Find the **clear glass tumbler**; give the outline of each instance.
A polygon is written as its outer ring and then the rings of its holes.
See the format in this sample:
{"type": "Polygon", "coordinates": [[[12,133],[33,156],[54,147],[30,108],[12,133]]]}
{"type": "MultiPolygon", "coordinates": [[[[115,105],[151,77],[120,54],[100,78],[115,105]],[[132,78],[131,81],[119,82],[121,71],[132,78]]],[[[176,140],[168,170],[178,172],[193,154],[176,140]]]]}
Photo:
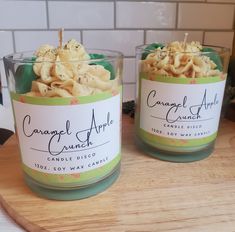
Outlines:
{"type": "Polygon", "coordinates": [[[21,155],[22,165],[25,181],[31,190],[45,198],[61,200],[71,200],[85,198],[101,192],[110,186],[119,176],[121,156],[121,118],[122,96],[122,54],[118,52],[105,50],[87,50],[91,58],[90,60],[74,60],[70,62],[61,62],[35,61],[34,52],[14,54],[4,57],[4,62],[14,114],[16,131],[21,155]],[[81,69],[82,81],[78,74],[75,84],[72,80],[51,83],[49,87],[40,82],[34,70],[39,68],[47,70],[48,64],[51,70],[56,68],[60,71],[64,66],[81,69]],[[110,75],[102,77],[102,70],[108,70],[110,75]],[[101,79],[94,79],[98,71],[101,79]],[[104,69],[96,69],[96,65],[103,66],[104,69]]]}
{"type": "Polygon", "coordinates": [[[165,51],[161,49],[148,49],[152,47],[148,45],[138,46],[136,51],[137,73],[136,105],[135,120],[135,126],[136,144],[146,153],[160,159],[175,162],[189,162],[203,159],[212,153],[218,129],[226,79],[229,59],[229,49],[218,47],[203,47],[201,51],[181,52],[169,51],[165,51]]]}

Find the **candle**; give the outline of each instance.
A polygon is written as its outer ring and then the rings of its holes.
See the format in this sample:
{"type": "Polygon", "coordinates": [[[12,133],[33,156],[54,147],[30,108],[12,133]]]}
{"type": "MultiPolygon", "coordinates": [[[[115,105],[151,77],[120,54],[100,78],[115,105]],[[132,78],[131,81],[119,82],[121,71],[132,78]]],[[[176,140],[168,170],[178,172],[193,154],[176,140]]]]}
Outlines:
{"type": "Polygon", "coordinates": [[[228,50],[224,48],[216,48],[217,51],[211,48],[205,48],[198,42],[187,42],[189,33],[185,33],[184,40],[171,42],[163,46],[151,49],[154,45],[141,46],[137,48],[138,78],[138,90],[137,94],[135,124],[137,145],[145,152],[157,158],[170,161],[181,162],[188,162],[198,160],[206,157],[211,154],[217,134],[225,84],[227,67],[222,65],[228,60],[229,54],[228,50]]]}
{"type": "Polygon", "coordinates": [[[35,193],[46,198],[61,200],[71,200],[85,198],[103,191],[115,182],[120,172],[121,152],[121,84],[122,54],[114,51],[96,50],[88,50],[74,39],[63,43],[63,28],[59,32],[59,47],[46,44],[39,47],[33,54],[21,53],[19,59],[16,54],[4,58],[14,112],[15,120],[21,155],[22,165],[26,183],[35,193]]]}

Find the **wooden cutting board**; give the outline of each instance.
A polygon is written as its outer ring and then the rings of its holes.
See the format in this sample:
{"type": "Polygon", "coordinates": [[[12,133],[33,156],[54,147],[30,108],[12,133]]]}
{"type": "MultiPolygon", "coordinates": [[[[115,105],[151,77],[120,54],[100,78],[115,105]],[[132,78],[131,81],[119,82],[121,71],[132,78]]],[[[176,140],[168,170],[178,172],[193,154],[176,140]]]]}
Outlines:
{"type": "Polygon", "coordinates": [[[38,197],[29,190],[24,183],[20,166],[19,153],[14,135],[0,150],[0,200],[2,205],[11,217],[28,231],[64,232],[81,231],[87,232],[108,231],[154,231],[161,232],[165,231],[178,232],[231,232],[235,230],[235,123],[224,120],[221,125],[215,151],[209,158],[193,163],[173,163],[161,161],[148,156],[136,148],[133,141],[133,119],[124,116],[123,125],[123,154],[121,174],[118,180],[108,190],[91,198],[69,202],[47,200],[38,197]]]}

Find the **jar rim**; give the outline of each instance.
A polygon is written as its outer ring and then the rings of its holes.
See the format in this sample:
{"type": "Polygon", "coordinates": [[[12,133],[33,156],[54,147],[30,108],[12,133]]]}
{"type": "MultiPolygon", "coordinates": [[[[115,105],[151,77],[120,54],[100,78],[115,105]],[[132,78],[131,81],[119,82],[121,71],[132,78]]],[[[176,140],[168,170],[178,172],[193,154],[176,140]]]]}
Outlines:
{"type": "Polygon", "coordinates": [[[138,46],[136,46],[136,53],[149,52],[153,52],[151,53],[158,52],[162,52],[166,53],[166,52],[170,54],[194,54],[196,55],[201,54],[205,54],[216,53],[221,54],[230,53],[230,49],[226,47],[221,46],[217,46],[208,44],[202,44],[202,48],[211,48],[215,51],[198,51],[194,52],[192,51],[188,52],[184,51],[185,52],[177,51],[163,51],[155,49],[146,49],[147,46],[151,45],[151,43],[147,44],[143,44],[138,46]]]}
{"type": "Polygon", "coordinates": [[[34,54],[35,51],[28,51],[13,53],[9,54],[4,56],[3,59],[8,62],[15,63],[31,64],[40,63],[69,63],[75,63],[90,62],[90,61],[94,62],[109,61],[113,61],[118,59],[122,59],[124,55],[123,54],[122,52],[114,50],[104,49],[88,48],[90,49],[86,49],[87,53],[90,54],[104,55],[104,57],[102,58],[88,59],[77,60],[61,61],[52,61],[48,60],[42,61],[38,61],[32,60],[33,57],[37,58],[36,57],[34,54]]]}

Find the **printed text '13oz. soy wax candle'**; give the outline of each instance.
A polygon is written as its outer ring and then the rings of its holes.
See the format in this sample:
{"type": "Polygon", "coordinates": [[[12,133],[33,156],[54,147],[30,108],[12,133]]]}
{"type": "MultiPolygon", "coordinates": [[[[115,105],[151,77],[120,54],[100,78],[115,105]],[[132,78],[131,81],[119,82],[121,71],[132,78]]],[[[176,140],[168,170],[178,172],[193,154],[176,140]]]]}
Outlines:
{"type": "Polygon", "coordinates": [[[71,200],[84,198],[99,193],[111,185],[117,178],[120,171],[121,149],[121,92],[122,56],[119,52],[100,50],[86,50],[76,40],[72,39],[66,43],[56,48],[49,45],[43,45],[35,53],[23,53],[10,55],[4,58],[5,66],[13,107],[17,133],[19,142],[23,170],[26,183],[34,192],[46,198],[62,200],[71,200]]]}
{"type": "Polygon", "coordinates": [[[229,56],[229,52],[226,48],[206,46],[202,46],[197,42],[186,43],[186,38],[184,42],[180,42],[176,41],[165,45],[156,43],[137,47],[136,62],[137,60],[137,83],[135,128],[136,140],[136,144],[140,147],[147,153],[160,159],[176,162],[188,162],[202,159],[210,155],[213,150],[215,140],[217,135],[226,79],[229,56]]]}

